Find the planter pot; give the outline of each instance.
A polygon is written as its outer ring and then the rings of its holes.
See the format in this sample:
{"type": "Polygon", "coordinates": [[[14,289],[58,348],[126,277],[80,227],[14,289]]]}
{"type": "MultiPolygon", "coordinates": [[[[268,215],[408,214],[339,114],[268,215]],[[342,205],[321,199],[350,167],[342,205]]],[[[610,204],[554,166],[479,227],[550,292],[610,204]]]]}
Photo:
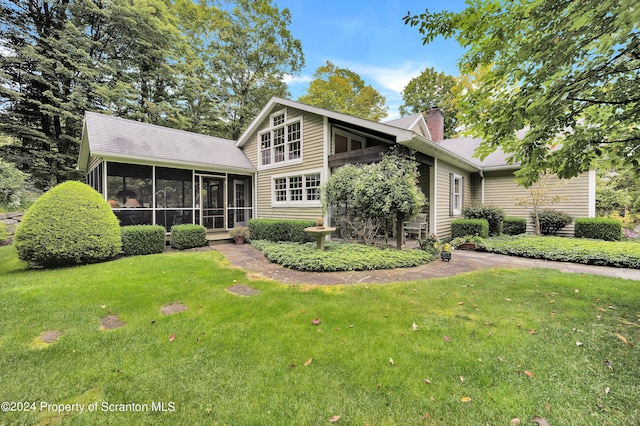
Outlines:
{"type": "Polygon", "coordinates": [[[449,252],[445,252],[443,250],[440,254],[441,260],[446,261],[448,261],[447,262],[451,260],[451,255],[453,255],[449,252]]]}
{"type": "Polygon", "coordinates": [[[464,250],[475,250],[476,248],[476,247],[475,243],[470,242],[466,242],[462,244],[457,248],[464,250]]]}
{"type": "Polygon", "coordinates": [[[234,240],[236,245],[241,245],[245,243],[245,239],[244,236],[237,236],[233,238],[235,239],[234,240]]]}

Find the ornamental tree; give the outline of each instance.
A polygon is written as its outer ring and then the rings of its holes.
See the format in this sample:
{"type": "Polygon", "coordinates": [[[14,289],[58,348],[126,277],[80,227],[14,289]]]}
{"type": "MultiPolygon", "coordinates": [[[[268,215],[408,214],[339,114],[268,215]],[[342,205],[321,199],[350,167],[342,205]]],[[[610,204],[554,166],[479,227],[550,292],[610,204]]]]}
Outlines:
{"type": "Polygon", "coordinates": [[[482,159],[499,147],[510,155],[509,161],[522,164],[518,177],[527,187],[535,182],[540,172],[549,169],[562,178],[569,178],[589,169],[595,159],[602,157],[618,158],[637,169],[640,164],[640,97],[637,92],[640,82],[640,9],[634,0],[603,1],[595,0],[572,1],[560,0],[467,0],[465,9],[457,13],[446,11],[407,15],[403,21],[419,29],[425,44],[439,36],[454,37],[466,51],[458,64],[463,75],[482,66],[491,66],[490,70],[479,79],[476,90],[469,91],[459,103],[461,124],[467,125],[473,135],[484,140],[476,152],[482,159]],[[522,138],[515,134],[520,130],[528,130],[522,138]]]}
{"type": "Polygon", "coordinates": [[[377,163],[364,165],[346,165],[338,169],[323,186],[322,197],[325,208],[331,205],[339,205],[347,203],[353,210],[355,215],[361,219],[378,218],[396,221],[396,228],[397,248],[401,250],[404,231],[403,222],[417,215],[426,203],[426,199],[417,182],[418,176],[418,164],[409,156],[403,155],[396,150],[389,154],[383,155],[381,161],[377,163]]]}

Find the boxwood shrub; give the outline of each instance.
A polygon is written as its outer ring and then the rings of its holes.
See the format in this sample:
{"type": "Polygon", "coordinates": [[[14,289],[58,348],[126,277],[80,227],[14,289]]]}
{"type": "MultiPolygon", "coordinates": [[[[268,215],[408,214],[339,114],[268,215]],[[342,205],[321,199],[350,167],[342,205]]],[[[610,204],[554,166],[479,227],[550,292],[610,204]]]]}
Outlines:
{"type": "Polygon", "coordinates": [[[162,252],[166,244],[165,231],[165,227],[158,225],[137,225],[133,226],[126,226],[121,228],[122,244],[123,255],[128,256],[153,254],[162,252]]]}
{"type": "Polygon", "coordinates": [[[506,217],[503,221],[503,233],[507,235],[515,235],[524,234],[526,231],[526,227],[527,223],[525,218],[515,217],[506,217]]]}
{"type": "MultiPolygon", "coordinates": [[[[540,223],[540,230],[542,235],[555,235],[563,228],[568,225],[573,221],[573,217],[566,213],[550,209],[546,209],[538,212],[538,215],[540,223]]],[[[532,221],[534,219],[532,213],[532,221]]]]}
{"type": "Polygon", "coordinates": [[[113,258],[121,252],[121,238],[119,222],[102,195],[84,183],[73,181],[67,181],[44,193],[27,211],[15,234],[15,243],[19,258],[26,261],[33,267],[56,267],[99,262],[113,258]]]}
{"type": "Polygon", "coordinates": [[[306,233],[303,229],[316,225],[314,220],[269,219],[268,219],[257,218],[249,220],[249,231],[252,240],[265,240],[275,242],[295,242],[302,243],[315,241],[313,237],[306,233]]]}
{"type": "Polygon", "coordinates": [[[170,243],[171,247],[180,250],[205,246],[207,242],[206,235],[206,229],[204,226],[192,224],[181,224],[177,225],[173,225],[170,230],[171,233],[170,238],[170,243]]]}
{"type": "Polygon", "coordinates": [[[479,236],[483,238],[487,238],[488,236],[489,225],[487,219],[456,219],[451,222],[452,239],[453,238],[468,236],[479,236]]]}
{"type": "Polygon", "coordinates": [[[467,219],[486,219],[489,226],[489,236],[497,236],[502,233],[503,225],[503,221],[506,215],[503,209],[493,205],[473,204],[464,208],[462,212],[464,217],[467,219]]]}
{"type": "Polygon", "coordinates": [[[598,239],[610,241],[614,241],[621,240],[623,235],[622,224],[619,220],[608,218],[577,218],[575,221],[575,228],[574,233],[576,238],[581,238],[598,239]]]}

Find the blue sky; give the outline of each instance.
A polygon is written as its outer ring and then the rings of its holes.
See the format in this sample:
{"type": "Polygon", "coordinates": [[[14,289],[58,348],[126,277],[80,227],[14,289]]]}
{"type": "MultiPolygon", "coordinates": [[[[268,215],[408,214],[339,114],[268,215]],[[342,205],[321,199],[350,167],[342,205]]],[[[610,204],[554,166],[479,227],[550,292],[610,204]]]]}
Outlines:
{"type": "Polygon", "coordinates": [[[427,68],[433,67],[450,75],[459,76],[457,62],[463,52],[455,40],[438,39],[429,45],[423,45],[421,36],[417,29],[404,24],[402,19],[410,10],[412,15],[422,13],[426,7],[433,11],[442,10],[459,11],[464,8],[464,0],[274,0],[279,8],[288,8],[292,13],[291,34],[301,40],[306,65],[300,74],[287,80],[293,100],[306,93],[314,71],[328,60],[339,67],[349,69],[360,75],[367,84],[372,86],[386,98],[386,104],[389,108],[387,120],[399,117],[398,109],[402,102],[401,92],[408,82],[427,68]]]}

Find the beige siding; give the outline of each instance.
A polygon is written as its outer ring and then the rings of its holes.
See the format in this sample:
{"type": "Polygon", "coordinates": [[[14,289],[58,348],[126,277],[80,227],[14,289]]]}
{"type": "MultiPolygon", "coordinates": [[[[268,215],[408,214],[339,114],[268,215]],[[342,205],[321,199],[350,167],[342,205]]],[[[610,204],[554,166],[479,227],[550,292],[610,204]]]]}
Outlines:
{"type": "MultiPolygon", "coordinates": [[[[532,208],[528,206],[518,206],[517,197],[525,197],[529,195],[529,190],[516,184],[513,172],[491,172],[485,173],[485,204],[492,204],[503,208],[507,216],[524,217],[528,222],[528,232],[533,232],[530,216],[532,208]]],[[[550,182],[550,194],[563,196],[567,199],[555,204],[547,205],[541,207],[562,211],[575,217],[589,217],[589,173],[584,173],[570,180],[561,180],[554,177],[550,182]]],[[[573,235],[573,224],[561,230],[561,235],[573,235]]]]}
{"type": "Polygon", "coordinates": [[[451,234],[451,221],[463,216],[450,216],[450,173],[461,175],[464,179],[463,207],[472,202],[472,193],[471,189],[472,183],[472,179],[470,173],[462,170],[440,160],[436,160],[436,203],[435,207],[436,221],[435,233],[441,238],[448,238],[451,234]]]}
{"type": "MultiPolygon", "coordinates": [[[[322,207],[272,207],[272,180],[273,176],[312,170],[319,170],[324,168],[324,148],[323,117],[287,107],[287,118],[302,117],[302,164],[286,165],[257,171],[256,175],[257,189],[256,193],[257,203],[257,217],[266,218],[314,219],[322,215],[322,207]]],[[[243,148],[246,154],[255,166],[259,169],[258,154],[258,133],[270,127],[268,117],[250,138],[243,148]]],[[[323,172],[322,177],[323,181],[327,179],[323,172]]]]}

